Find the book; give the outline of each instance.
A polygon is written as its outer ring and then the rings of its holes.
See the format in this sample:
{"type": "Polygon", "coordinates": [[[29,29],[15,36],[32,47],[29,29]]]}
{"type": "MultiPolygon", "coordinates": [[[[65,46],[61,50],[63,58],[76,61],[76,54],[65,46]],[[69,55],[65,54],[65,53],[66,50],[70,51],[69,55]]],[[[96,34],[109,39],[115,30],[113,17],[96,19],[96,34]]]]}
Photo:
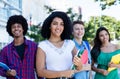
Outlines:
{"type": "MultiPolygon", "coordinates": [[[[0,67],[7,71],[10,70],[12,70],[4,63],[0,62],[0,67]]],[[[15,78],[20,79],[16,74],[15,78]]]]}
{"type": "Polygon", "coordinates": [[[88,61],[88,52],[85,48],[81,56],[81,58],[82,64],[86,64],[88,61]]]}
{"type": "Polygon", "coordinates": [[[0,63],[0,67],[1,67],[5,70],[7,70],[5,71],[11,70],[7,65],[1,62],[0,63]]]}
{"type": "MultiPolygon", "coordinates": [[[[112,56],[111,61],[112,62],[115,64],[119,64],[120,62],[120,54],[119,54],[112,56]]],[[[108,70],[109,72],[117,68],[115,67],[109,67],[108,70]]]]}
{"type": "MultiPolygon", "coordinates": [[[[77,57],[80,57],[81,55],[81,54],[79,49],[76,54],[77,57]]],[[[71,67],[72,70],[76,70],[76,67],[73,63],[71,67]]]]}
{"type": "MultiPolygon", "coordinates": [[[[76,57],[80,57],[83,64],[86,64],[88,60],[88,52],[85,48],[84,50],[78,50],[76,55],[78,56],[76,57]]],[[[77,67],[73,64],[71,68],[73,70],[77,69],[75,68],[77,67]]]]}

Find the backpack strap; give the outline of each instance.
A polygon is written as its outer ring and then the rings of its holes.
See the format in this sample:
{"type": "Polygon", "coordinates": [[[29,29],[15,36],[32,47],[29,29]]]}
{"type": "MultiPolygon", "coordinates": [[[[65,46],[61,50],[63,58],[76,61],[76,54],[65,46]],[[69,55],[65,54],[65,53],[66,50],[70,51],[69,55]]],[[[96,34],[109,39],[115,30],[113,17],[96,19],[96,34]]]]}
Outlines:
{"type": "Polygon", "coordinates": [[[92,64],[91,63],[91,59],[90,48],[89,43],[87,41],[83,41],[83,44],[88,51],[88,63],[92,64]]]}

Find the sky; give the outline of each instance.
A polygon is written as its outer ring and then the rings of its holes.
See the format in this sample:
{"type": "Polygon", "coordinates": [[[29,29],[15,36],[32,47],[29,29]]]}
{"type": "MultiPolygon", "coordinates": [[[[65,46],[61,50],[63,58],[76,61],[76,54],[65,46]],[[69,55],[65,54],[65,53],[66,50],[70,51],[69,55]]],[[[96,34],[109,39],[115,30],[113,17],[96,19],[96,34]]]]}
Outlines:
{"type": "Polygon", "coordinates": [[[58,9],[56,10],[67,11],[68,8],[73,8],[74,12],[78,13],[78,7],[81,7],[82,9],[82,20],[89,20],[90,16],[97,16],[106,15],[114,17],[118,20],[120,20],[120,5],[114,6],[112,6],[103,11],[102,12],[98,2],[94,2],[94,0],[48,0],[48,5],[50,5],[52,7],[58,9]]]}

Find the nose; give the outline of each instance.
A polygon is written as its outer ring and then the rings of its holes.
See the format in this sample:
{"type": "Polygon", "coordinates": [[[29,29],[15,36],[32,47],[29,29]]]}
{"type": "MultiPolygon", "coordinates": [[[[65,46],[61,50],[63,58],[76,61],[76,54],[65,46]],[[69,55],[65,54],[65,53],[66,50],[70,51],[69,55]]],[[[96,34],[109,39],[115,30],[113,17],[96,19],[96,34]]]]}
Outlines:
{"type": "Polygon", "coordinates": [[[79,29],[77,30],[80,32],[83,30],[79,29]]]}
{"type": "Polygon", "coordinates": [[[59,24],[58,23],[57,28],[60,28],[62,26],[59,24]]]}
{"type": "Polygon", "coordinates": [[[18,29],[19,27],[19,25],[18,24],[14,24],[14,29],[18,29]]]}
{"type": "Polygon", "coordinates": [[[106,35],[103,36],[105,40],[106,36],[106,35]]]}
{"type": "Polygon", "coordinates": [[[17,24],[14,28],[15,28],[16,31],[18,28],[17,24]]]}

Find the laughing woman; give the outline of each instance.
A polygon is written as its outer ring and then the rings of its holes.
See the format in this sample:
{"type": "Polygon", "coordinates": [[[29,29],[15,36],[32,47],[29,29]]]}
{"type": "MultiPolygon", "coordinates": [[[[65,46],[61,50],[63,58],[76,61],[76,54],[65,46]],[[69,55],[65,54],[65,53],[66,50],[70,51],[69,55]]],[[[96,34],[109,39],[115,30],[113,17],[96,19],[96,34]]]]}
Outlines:
{"type": "Polygon", "coordinates": [[[42,35],[46,40],[40,42],[38,46],[39,47],[37,52],[36,63],[37,73],[39,77],[44,77],[48,79],[60,79],[71,78],[75,71],[70,69],[73,62],[76,66],[76,69],[79,70],[83,67],[82,66],[81,59],[79,57],[73,56],[76,54],[77,50],[76,50],[74,42],[71,39],[70,41],[71,31],[72,27],[71,22],[69,18],[66,13],[58,11],[55,11],[57,12],[53,12],[50,16],[49,15],[46,19],[43,24],[41,32],[42,35]]]}

